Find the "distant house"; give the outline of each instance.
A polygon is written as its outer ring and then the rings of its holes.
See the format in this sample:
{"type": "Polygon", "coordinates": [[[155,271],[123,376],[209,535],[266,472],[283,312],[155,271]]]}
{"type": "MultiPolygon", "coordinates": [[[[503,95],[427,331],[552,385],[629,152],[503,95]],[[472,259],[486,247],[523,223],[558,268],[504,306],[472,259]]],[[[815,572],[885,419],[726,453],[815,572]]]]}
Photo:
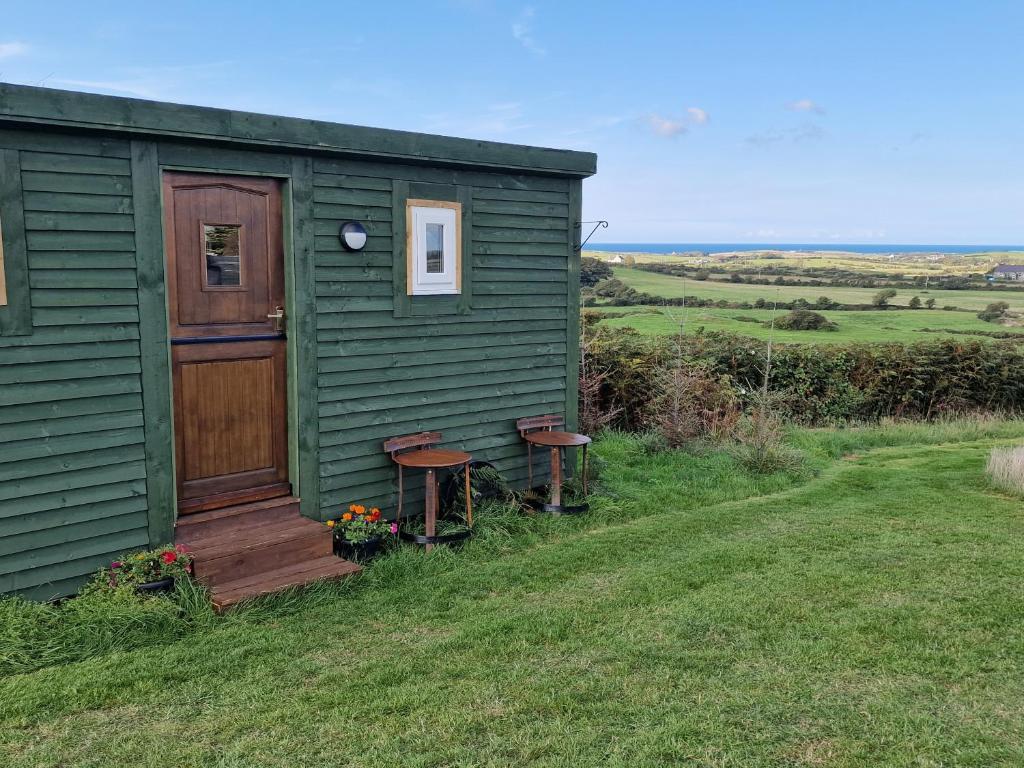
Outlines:
{"type": "Polygon", "coordinates": [[[613,264],[624,264],[626,259],[620,254],[614,254],[608,259],[608,263],[613,264]]]}
{"type": "Polygon", "coordinates": [[[991,273],[994,278],[1001,280],[1019,281],[1024,280],[1024,265],[1016,265],[1000,264],[993,269],[991,273]]]}

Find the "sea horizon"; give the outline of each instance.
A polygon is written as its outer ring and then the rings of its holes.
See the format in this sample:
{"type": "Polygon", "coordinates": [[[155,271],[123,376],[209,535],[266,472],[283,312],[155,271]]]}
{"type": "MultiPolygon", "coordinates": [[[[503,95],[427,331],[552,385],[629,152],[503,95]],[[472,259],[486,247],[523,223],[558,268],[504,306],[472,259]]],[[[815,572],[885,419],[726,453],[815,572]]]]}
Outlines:
{"type": "Polygon", "coordinates": [[[1024,245],[1000,245],[978,244],[961,245],[947,244],[920,244],[872,243],[868,244],[812,243],[587,243],[582,250],[660,254],[682,253],[698,251],[711,254],[741,251],[758,251],[762,250],[808,252],[806,251],[859,253],[866,254],[937,254],[960,255],[994,251],[1024,251],[1024,245]]]}

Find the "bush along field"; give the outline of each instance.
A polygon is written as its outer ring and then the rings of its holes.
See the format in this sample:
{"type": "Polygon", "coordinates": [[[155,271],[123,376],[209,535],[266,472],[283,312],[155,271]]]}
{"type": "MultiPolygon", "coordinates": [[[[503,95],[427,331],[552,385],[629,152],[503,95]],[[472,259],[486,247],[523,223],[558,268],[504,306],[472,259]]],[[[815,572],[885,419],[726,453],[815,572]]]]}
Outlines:
{"type": "MultiPolygon", "coordinates": [[[[934,340],[908,344],[852,344],[832,346],[785,345],[772,347],[770,364],[768,343],[732,334],[712,333],[670,336],[650,336],[631,329],[608,329],[599,325],[586,328],[584,377],[581,381],[581,408],[583,413],[608,414],[607,425],[632,430],[649,429],[666,392],[676,388],[671,379],[674,369],[721,381],[741,411],[749,411],[753,395],[763,389],[773,395],[775,408],[785,420],[810,426],[874,420],[888,417],[917,419],[969,412],[1015,414],[1024,407],[1024,348],[1011,342],[934,340]]],[[[710,391],[706,385],[690,391],[710,391]]]]}
{"type": "Polygon", "coordinates": [[[156,637],[176,597],[120,597],[123,603],[65,614],[63,635],[31,641],[50,652],[49,664],[29,664],[0,676],[0,764],[13,768],[44,765],[258,765],[262,766],[531,765],[663,766],[912,765],[1015,766],[1024,762],[1024,625],[1019,607],[1024,539],[1019,498],[994,490],[983,474],[988,452],[1024,439],[1022,423],[980,420],[833,430],[786,429],[780,438],[795,461],[759,472],[728,450],[664,450],[659,436],[608,433],[593,446],[603,471],[588,514],[568,517],[532,516],[499,504],[480,511],[477,536],[460,550],[394,549],[354,579],[264,600],[156,637]],[[89,637],[93,626],[148,631],[60,661],[59,651],[89,637]]]}

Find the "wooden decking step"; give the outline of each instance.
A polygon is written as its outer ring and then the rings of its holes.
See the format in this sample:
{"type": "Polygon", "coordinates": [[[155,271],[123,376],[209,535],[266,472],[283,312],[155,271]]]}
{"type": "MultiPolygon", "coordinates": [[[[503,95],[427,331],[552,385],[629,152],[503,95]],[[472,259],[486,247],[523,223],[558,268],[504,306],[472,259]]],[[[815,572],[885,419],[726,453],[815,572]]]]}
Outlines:
{"type": "Polygon", "coordinates": [[[350,575],[361,570],[360,566],[333,555],[332,532],[322,524],[300,516],[298,498],[283,498],[183,517],[176,526],[176,542],[185,545],[192,556],[195,579],[210,589],[215,608],[222,610],[241,601],[287,588],[350,575]]]}
{"type": "Polygon", "coordinates": [[[244,578],[220,583],[212,588],[212,601],[216,610],[222,611],[245,600],[280,591],[291,587],[308,585],[318,581],[341,578],[355,574],[363,569],[357,564],[332,555],[328,555],[244,578]]]}

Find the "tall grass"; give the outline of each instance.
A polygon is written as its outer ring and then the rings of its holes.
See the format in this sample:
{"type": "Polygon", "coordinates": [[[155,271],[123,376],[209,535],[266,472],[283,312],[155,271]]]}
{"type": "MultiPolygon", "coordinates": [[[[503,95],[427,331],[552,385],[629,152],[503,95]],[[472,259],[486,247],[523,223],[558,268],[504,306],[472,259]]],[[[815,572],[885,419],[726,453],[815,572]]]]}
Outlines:
{"type": "Polygon", "coordinates": [[[102,591],[89,591],[76,598],[57,604],[38,603],[15,597],[0,599],[0,676],[27,672],[56,664],[68,663],[107,653],[171,641],[215,619],[206,592],[189,580],[178,583],[176,592],[168,596],[141,597],[128,588],[102,591]]]}
{"type": "Polygon", "coordinates": [[[994,448],[990,454],[986,467],[986,473],[995,486],[1005,491],[1024,496],[1024,446],[994,448]]]}
{"type": "MultiPolygon", "coordinates": [[[[1024,436],[1024,422],[989,419],[950,419],[926,423],[886,422],[866,428],[824,429],[787,429],[782,442],[788,450],[798,449],[807,459],[802,467],[783,466],[768,474],[751,470],[731,452],[709,446],[707,451],[662,450],[663,442],[644,435],[606,431],[594,445],[594,464],[603,466],[599,492],[591,498],[590,514],[567,517],[525,514],[513,503],[490,503],[475,516],[474,537],[460,550],[438,547],[428,555],[414,547],[396,547],[357,577],[260,599],[220,618],[213,614],[206,592],[188,580],[180,582],[175,593],[160,597],[139,597],[129,590],[88,592],[58,605],[36,603],[16,598],[0,598],[0,677],[141,647],[169,643],[188,634],[231,623],[249,627],[260,622],[273,622],[365,590],[378,591],[386,603],[422,601],[424,589],[441,588],[453,570],[481,568],[502,558],[520,556],[524,550],[579,536],[585,532],[667,512],[680,513],[724,502],[760,496],[790,489],[814,476],[841,457],[886,447],[1014,438],[1024,436]]],[[[993,451],[993,458],[1011,452],[1016,470],[1006,474],[1017,483],[1007,490],[1024,493],[1024,447],[993,451]]]]}

